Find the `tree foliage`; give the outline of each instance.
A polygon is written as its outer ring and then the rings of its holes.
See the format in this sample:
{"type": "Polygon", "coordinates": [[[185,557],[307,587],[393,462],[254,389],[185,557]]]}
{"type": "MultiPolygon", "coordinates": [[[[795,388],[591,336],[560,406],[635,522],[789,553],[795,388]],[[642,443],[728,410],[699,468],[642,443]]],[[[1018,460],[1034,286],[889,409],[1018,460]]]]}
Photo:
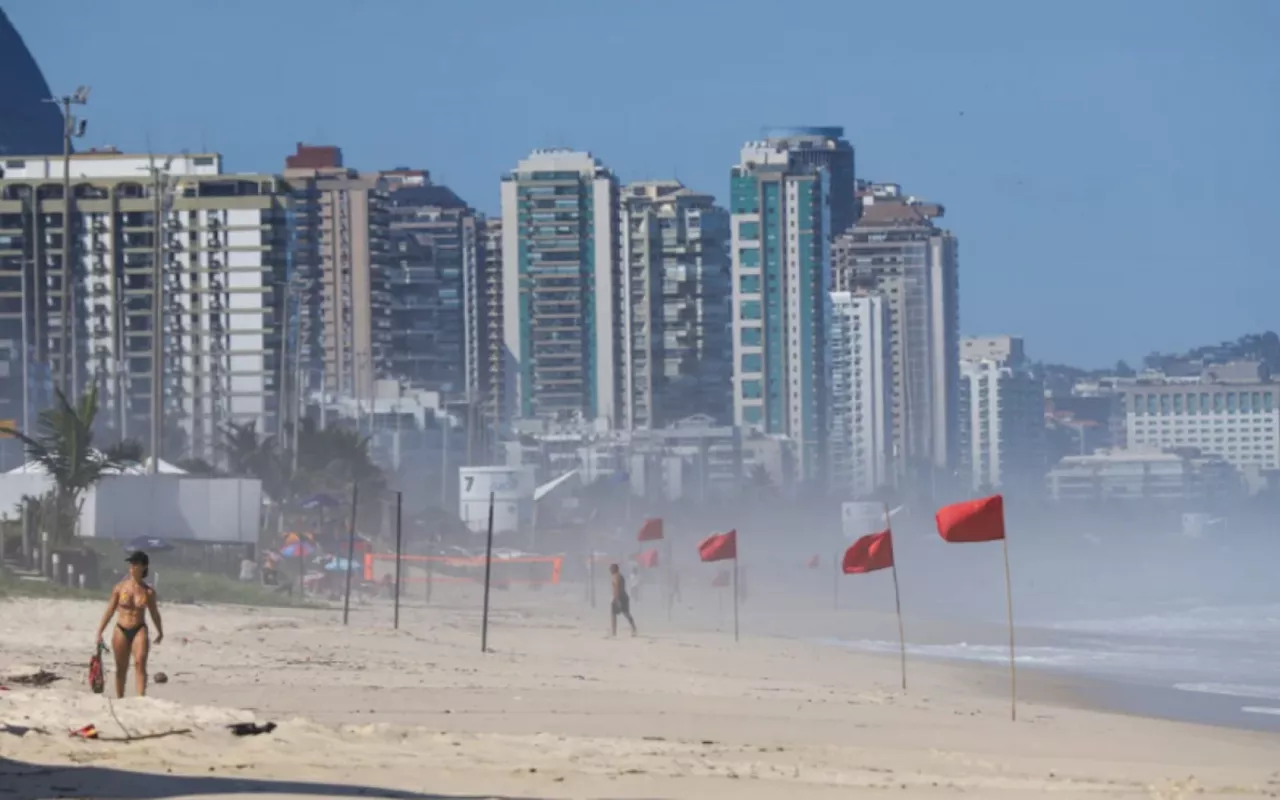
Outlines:
{"type": "Polygon", "coordinates": [[[126,440],[104,449],[94,448],[94,425],[99,410],[97,387],[90,387],[74,405],[61,390],[56,390],[54,405],[40,413],[34,431],[0,429],[23,442],[28,462],[38,466],[55,482],[51,492],[42,503],[42,527],[59,543],[65,543],[74,535],[84,493],[108,475],[117,474],[142,460],[143,450],[138,442],[126,440]]]}

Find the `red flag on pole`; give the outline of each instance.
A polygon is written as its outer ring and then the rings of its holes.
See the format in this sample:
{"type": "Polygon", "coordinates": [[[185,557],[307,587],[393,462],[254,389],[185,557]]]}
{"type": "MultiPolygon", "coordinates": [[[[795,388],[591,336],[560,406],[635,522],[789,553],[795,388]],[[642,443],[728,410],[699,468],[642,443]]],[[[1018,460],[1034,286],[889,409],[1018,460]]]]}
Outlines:
{"type": "Polygon", "coordinates": [[[842,569],[845,574],[861,574],[894,567],[894,558],[891,531],[886,531],[861,537],[848,548],[843,557],[842,569]]]}
{"type": "Polygon", "coordinates": [[[698,550],[701,561],[706,562],[712,562],[724,560],[733,560],[737,559],[736,530],[732,530],[726,533],[711,535],[698,544],[698,550]]]}
{"type": "Polygon", "coordinates": [[[1017,693],[1015,647],[1015,637],[1009,557],[1003,510],[1003,499],[1001,494],[947,505],[937,512],[936,519],[939,534],[947,543],[970,543],[1000,541],[1004,554],[1009,632],[1009,649],[1011,718],[1016,721],[1016,699],[1017,693]]]}
{"type": "Polygon", "coordinates": [[[814,554],[808,562],[807,567],[810,569],[816,569],[820,568],[821,563],[821,559],[820,555],[814,554]]]}
{"type": "Polygon", "coordinates": [[[972,543],[1005,540],[1005,531],[1002,495],[994,495],[989,497],[960,502],[946,506],[939,510],[936,515],[937,528],[941,538],[950,543],[972,543]]]}
{"type": "Polygon", "coordinates": [[[659,563],[659,550],[651,548],[637,553],[632,557],[638,564],[644,567],[649,568],[657,567],[659,563]]]}
{"type": "Polygon", "coordinates": [[[639,542],[662,540],[664,537],[664,528],[663,519],[659,518],[650,518],[645,520],[640,529],[638,535],[639,542]]]}

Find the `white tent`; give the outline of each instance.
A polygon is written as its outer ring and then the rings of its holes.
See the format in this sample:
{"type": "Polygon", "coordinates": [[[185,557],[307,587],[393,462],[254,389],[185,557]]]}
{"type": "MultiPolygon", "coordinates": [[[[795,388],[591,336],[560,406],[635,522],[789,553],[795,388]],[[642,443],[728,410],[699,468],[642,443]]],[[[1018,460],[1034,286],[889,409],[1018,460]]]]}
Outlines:
{"type": "MultiPolygon", "coordinates": [[[[22,474],[35,475],[43,475],[47,474],[42,465],[34,462],[29,462],[6,473],[16,475],[22,474]]],[[[119,474],[124,475],[143,475],[150,474],[149,468],[152,460],[148,458],[141,463],[130,465],[121,470],[119,474]]],[[[180,475],[187,474],[187,472],[161,459],[158,464],[158,474],[180,475]]]]}

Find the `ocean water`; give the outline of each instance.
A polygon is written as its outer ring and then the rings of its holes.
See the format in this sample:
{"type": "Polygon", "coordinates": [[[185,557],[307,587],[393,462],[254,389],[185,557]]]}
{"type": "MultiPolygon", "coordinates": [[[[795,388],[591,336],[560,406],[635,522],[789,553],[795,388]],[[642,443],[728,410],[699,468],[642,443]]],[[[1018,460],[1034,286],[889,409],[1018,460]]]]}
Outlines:
{"type": "MultiPolygon", "coordinates": [[[[1015,649],[1018,667],[1084,675],[1146,689],[1146,709],[1127,708],[1161,716],[1280,731],[1280,604],[1202,606],[1187,604],[1137,616],[1122,616],[1033,623],[1032,643],[1015,649]]],[[[908,645],[908,656],[1000,664],[1008,663],[1008,645],[959,641],[945,644],[908,645]]],[[[871,652],[898,653],[897,641],[839,641],[840,645],[871,652]]]]}

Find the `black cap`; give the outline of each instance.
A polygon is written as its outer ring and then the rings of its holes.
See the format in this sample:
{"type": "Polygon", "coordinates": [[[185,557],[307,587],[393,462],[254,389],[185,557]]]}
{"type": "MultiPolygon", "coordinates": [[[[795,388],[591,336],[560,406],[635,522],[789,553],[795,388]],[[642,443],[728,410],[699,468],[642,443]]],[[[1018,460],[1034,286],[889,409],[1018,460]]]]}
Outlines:
{"type": "Polygon", "coordinates": [[[126,558],[126,563],[135,564],[146,567],[149,566],[149,557],[144,551],[135,551],[126,558]]]}

